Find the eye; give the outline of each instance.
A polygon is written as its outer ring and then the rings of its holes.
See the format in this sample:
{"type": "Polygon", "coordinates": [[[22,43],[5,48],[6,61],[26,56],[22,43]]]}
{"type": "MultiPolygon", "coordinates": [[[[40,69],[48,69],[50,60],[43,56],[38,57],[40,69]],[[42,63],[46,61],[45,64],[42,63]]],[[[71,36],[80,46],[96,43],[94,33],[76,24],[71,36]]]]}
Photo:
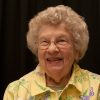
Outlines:
{"type": "Polygon", "coordinates": [[[65,39],[60,39],[56,42],[59,44],[64,45],[68,43],[69,42],[65,39]]]}
{"type": "Polygon", "coordinates": [[[41,41],[38,43],[42,46],[45,46],[49,44],[49,42],[45,40],[41,41]]]}

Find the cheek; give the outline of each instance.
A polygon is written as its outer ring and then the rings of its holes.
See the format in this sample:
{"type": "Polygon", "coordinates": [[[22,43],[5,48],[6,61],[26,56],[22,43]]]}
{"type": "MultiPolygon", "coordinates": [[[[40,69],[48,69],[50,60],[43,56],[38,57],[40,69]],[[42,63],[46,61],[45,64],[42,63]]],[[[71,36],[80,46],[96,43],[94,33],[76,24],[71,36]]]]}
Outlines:
{"type": "Polygon", "coordinates": [[[67,63],[70,62],[68,63],[73,63],[73,62],[75,58],[75,54],[73,48],[69,49],[64,52],[63,53],[65,61],[63,62],[67,63]]]}
{"type": "Polygon", "coordinates": [[[39,63],[43,63],[45,59],[45,52],[43,51],[39,51],[38,49],[38,57],[39,63]]]}

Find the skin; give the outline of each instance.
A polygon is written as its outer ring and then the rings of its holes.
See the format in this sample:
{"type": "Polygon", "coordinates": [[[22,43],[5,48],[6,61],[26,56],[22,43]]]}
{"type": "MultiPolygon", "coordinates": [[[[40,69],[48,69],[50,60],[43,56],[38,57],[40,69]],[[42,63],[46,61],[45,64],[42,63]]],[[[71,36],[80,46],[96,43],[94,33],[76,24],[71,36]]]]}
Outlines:
{"type": "Polygon", "coordinates": [[[63,24],[55,25],[43,25],[40,30],[39,33],[38,38],[39,44],[38,49],[38,53],[39,65],[44,68],[46,75],[47,86],[48,85],[50,84],[55,85],[66,85],[69,79],[70,79],[72,66],[74,62],[75,59],[77,58],[78,54],[75,50],[72,40],[71,34],[69,33],[65,27],[65,24],[61,23],[63,24]],[[41,49],[40,45],[42,44],[45,45],[49,45],[48,48],[44,49],[41,49]],[[63,45],[64,46],[60,45],[63,44],[63,45]],[[61,49],[60,46],[62,46],[61,49]],[[61,43],[61,44],[58,44],[60,43],[61,43]]]}

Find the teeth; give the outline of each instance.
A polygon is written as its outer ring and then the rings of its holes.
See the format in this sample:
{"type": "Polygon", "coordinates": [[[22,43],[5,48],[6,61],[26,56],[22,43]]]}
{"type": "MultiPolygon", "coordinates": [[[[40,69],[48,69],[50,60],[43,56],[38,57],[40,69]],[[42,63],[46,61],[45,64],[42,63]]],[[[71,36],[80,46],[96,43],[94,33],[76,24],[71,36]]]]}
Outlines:
{"type": "Polygon", "coordinates": [[[47,58],[48,61],[55,61],[62,60],[62,58],[47,58]]]}

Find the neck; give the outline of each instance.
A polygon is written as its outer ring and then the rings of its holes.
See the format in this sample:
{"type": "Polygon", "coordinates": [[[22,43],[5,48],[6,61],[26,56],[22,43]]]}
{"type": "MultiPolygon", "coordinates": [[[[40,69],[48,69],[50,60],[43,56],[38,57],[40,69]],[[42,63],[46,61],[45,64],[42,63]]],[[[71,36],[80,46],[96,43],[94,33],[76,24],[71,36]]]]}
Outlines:
{"type": "Polygon", "coordinates": [[[50,77],[47,75],[46,76],[46,82],[47,86],[52,87],[59,87],[57,88],[65,87],[67,84],[70,78],[70,74],[66,76],[65,76],[60,79],[59,80],[59,81],[50,77]]]}

